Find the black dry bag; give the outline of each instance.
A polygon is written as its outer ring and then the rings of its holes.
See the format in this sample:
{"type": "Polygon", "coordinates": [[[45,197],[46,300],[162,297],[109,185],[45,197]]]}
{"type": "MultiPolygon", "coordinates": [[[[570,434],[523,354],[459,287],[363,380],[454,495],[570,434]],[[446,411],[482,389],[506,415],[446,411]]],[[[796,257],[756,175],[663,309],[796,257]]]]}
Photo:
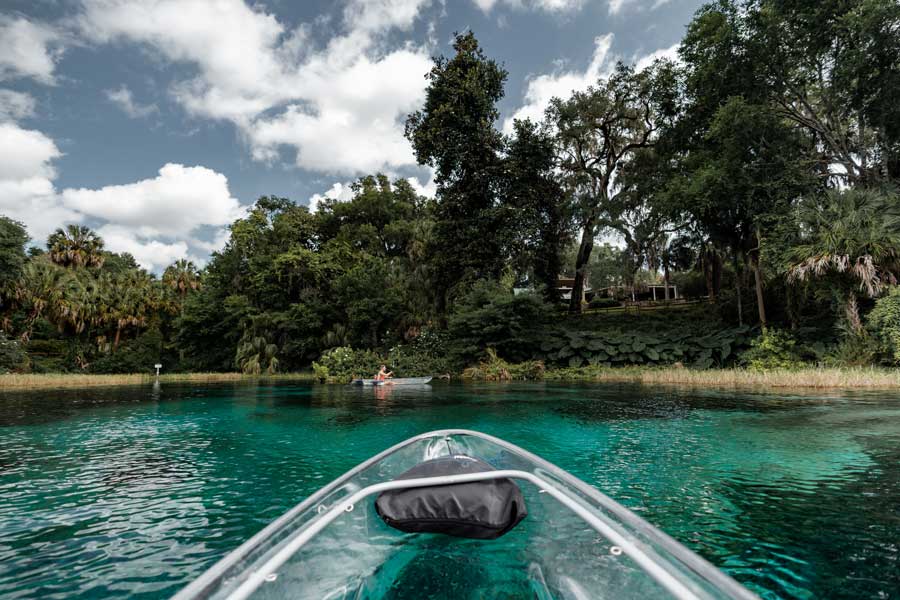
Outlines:
{"type": "MultiPolygon", "coordinates": [[[[410,533],[440,533],[463,538],[495,539],[509,531],[528,515],[521,491],[511,479],[504,478],[491,480],[385,491],[378,496],[375,503],[377,514],[391,527],[410,533]]],[[[496,469],[483,461],[467,456],[457,455],[443,457],[426,461],[401,474],[397,479],[409,479],[491,471],[496,469]]]]}

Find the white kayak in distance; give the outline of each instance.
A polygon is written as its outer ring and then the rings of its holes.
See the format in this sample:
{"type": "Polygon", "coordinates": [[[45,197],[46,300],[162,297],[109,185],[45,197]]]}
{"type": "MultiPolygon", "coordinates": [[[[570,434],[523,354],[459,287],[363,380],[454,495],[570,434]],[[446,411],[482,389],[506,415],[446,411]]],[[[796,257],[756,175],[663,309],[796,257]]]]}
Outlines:
{"type": "Polygon", "coordinates": [[[369,379],[355,379],[351,381],[351,385],[371,386],[388,385],[424,385],[429,383],[432,379],[432,377],[395,378],[391,378],[383,380],[369,379]]]}
{"type": "Polygon", "coordinates": [[[176,594],[175,600],[269,598],[291,598],[341,600],[424,598],[641,599],[755,599],[759,598],[720,570],[604,494],[552,464],[504,440],[469,430],[441,430],[412,437],[365,461],[285,513],[176,594]]]}

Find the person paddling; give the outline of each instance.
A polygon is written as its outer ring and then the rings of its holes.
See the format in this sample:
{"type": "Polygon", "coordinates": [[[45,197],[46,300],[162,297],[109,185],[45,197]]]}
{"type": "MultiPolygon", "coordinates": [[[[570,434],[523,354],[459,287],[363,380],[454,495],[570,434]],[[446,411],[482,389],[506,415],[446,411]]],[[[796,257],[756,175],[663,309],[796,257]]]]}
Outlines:
{"type": "Polygon", "coordinates": [[[393,372],[387,371],[386,365],[382,364],[379,370],[374,379],[377,381],[384,381],[393,377],[393,372]]]}

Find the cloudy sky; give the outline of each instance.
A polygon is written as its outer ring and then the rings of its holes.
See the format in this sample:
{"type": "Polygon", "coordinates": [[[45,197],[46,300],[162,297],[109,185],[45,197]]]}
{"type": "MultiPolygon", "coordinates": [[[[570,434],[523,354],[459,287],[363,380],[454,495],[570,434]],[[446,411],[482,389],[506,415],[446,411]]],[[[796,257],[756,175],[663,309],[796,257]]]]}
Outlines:
{"type": "Polygon", "coordinates": [[[424,194],[433,194],[430,172],[416,165],[409,145],[402,136],[405,116],[422,102],[431,55],[449,54],[453,31],[473,30],[490,56],[502,62],[509,73],[500,126],[506,129],[514,116],[540,117],[549,99],[585,87],[619,60],[646,65],[654,56],[671,55],[700,0],[131,0],[1,0],[0,5],[0,213],[23,222],[37,244],[62,223],[84,223],[99,230],[111,250],[131,252],[144,267],[157,271],[183,256],[201,263],[227,239],[226,226],[259,196],[271,194],[314,205],[322,196],[346,197],[350,180],[376,171],[410,179],[424,194]]]}

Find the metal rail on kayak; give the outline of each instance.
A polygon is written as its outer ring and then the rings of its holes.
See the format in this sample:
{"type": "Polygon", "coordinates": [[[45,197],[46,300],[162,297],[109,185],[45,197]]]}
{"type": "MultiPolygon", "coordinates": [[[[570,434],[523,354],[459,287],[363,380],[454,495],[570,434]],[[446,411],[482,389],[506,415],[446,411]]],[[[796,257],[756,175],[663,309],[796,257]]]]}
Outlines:
{"type": "Polygon", "coordinates": [[[447,485],[506,478],[529,482],[558,501],[633,560],[644,572],[677,599],[702,599],[710,596],[679,574],[678,569],[649,545],[617,524],[599,517],[594,511],[599,508],[650,541],[660,549],[729,597],[741,600],[751,600],[759,598],[714,566],[604,494],[556,466],[525,450],[496,437],[470,430],[451,429],[435,431],[412,437],[364,461],[284,514],[224,558],[173,597],[173,600],[185,600],[206,597],[223,576],[250,556],[251,552],[298,516],[316,505],[349,479],[401,449],[423,440],[443,438],[450,441],[451,436],[467,436],[477,438],[519,455],[537,466],[541,475],[518,469],[512,469],[435,477],[386,481],[366,486],[351,493],[329,506],[319,505],[317,517],[296,531],[261,565],[253,569],[227,596],[230,600],[242,600],[248,597],[306,544],[342,514],[353,510],[358,503],[368,497],[385,491],[439,485],[447,485]],[[563,490],[552,482],[551,477],[572,488],[596,504],[593,508],[582,499],[563,490]]]}

